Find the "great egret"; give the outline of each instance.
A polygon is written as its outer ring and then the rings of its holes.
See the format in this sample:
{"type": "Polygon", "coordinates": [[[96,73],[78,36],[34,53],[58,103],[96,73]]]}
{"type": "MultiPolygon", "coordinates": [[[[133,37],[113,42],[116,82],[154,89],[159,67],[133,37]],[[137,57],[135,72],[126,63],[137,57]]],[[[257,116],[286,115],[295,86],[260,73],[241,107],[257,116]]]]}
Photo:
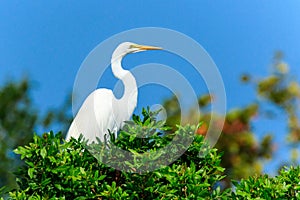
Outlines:
{"type": "Polygon", "coordinates": [[[88,96],[79,110],[70,127],[66,137],[67,142],[72,137],[76,139],[82,134],[84,138],[89,140],[89,143],[96,141],[96,136],[102,141],[104,141],[104,135],[108,133],[108,130],[114,132],[117,138],[117,132],[123,125],[124,121],[129,120],[136,106],[138,93],[136,81],[134,76],[128,70],[124,70],[121,65],[122,60],[127,54],[150,50],[158,50],[163,49],[159,47],[140,45],[129,42],[124,42],[119,45],[112,54],[111,62],[111,66],[114,76],[122,81],[124,86],[124,91],[123,96],[119,99],[116,98],[111,90],[103,88],[95,90],[88,96]]]}

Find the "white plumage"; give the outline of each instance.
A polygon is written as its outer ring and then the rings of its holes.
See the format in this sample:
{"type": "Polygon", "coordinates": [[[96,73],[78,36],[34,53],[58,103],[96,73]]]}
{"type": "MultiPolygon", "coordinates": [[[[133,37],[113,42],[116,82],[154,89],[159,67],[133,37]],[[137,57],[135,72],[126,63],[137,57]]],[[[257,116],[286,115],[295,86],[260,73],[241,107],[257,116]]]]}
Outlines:
{"type": "Polygon", "coordinates": [[[77,139],[82,134],[84,138],[89,140],[89,143],[96,141],[96,136],[102,141],[104,141],[104,135],[108,133],[108,130],[114,132],[117,138],[117,132],[123,125],[124,121],[129,120],[137,104],[137,100],[138,92],[135,78],[129,71],[122,68],[121,64],[123,57],[130,53],[133,53],[148,50],[157,50],[161,49],[160,47],[146,46],[136,44],[129,42],[124,42],[119,45],[112,54],[111,65],[114,76],[122,81],[124,86],[124,91],[123,96],[119,99],[116,98],[111,90],[103,88],[95,90],[88,96],[79,110],[70,127],[66,137],[67,142],[72,137],[77,139]]]}

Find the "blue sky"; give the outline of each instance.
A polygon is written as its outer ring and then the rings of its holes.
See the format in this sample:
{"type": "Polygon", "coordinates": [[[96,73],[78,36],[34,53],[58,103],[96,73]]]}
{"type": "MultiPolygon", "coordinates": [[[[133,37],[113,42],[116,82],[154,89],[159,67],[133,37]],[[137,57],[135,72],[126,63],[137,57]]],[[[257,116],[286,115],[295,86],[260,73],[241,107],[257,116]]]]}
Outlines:
{"type": "MultiPolygon", "coordinates": [[[[88,53],[100,43],[115,34],[129,29],[143,27],[160,27],[172,29],[183,33],[194,39],[205,48],[217,65],[224,81],[227,97],[227,104],[228,108],[246,105],[254,100],[254,90],[249,86],[239,85],[239,74],[247,72],[260,77],[267,75],[273,54],[277,49],[285,52],[285,60],[290,66],[293,74],[300,76],[300,39],[300,1],[260,1],[256,0],[246,1],[183,1],[159,0],[149,1],[61,1],[56,0],[47,2],[6,0],[0,2],[0,84],[11,78],[17,79],[27,74],[34,82],[35,89],[32,93],[35,103],[42,110],[60,105],[67,95],[72,89],[77,71],[88,53]],[[243,90],[247,90],[246,94],[240,94],[243,90]]],[[[143,97],[138,105],[144,105],[148,103],[161,103],[165,96],[163,92],[158,94],[151,92],[151,88],[142,93],[143,97]],[[152,102],[148,102],[149,97],[157,97],[152,102]]],[[[99,86],[112,87],[116,81],[108,70],[99,86]]],[[[269,132],[273,128],[258,120],[254,128],[259,133],[269,132]]],[[[150,53],[137,57],[146,61],[151,61],[156,54],[150,53]]],[[[270,164],[277,165],[287,154],[280,152],[276,161],[270,164]]],[[[126,64],[130,65],[136,57],[127,58],[126,64]]],[[[275,141],[282,141],[283,135],[276,135],[275,141]]],[[[286,127],[280,126],[280,120],[277,129],[283,132],[286,127]]]]}

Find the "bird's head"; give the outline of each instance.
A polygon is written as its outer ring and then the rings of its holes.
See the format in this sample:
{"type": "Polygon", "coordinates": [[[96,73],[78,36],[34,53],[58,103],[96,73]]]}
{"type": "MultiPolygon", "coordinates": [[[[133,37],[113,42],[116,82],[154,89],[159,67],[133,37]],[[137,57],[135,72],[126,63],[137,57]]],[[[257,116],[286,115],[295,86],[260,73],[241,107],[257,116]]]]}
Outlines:
{"type": "Polygon", "coordinates": [[[122,56],[122,57],[128,54],[133,53],[144,51],[151,50],[160,50],[163,48],[159,47],[151,46],[141,45],[130,42],[125,42],[123,43],[122,43],[115,49],[114,54],[116,56],[122,56]]]}

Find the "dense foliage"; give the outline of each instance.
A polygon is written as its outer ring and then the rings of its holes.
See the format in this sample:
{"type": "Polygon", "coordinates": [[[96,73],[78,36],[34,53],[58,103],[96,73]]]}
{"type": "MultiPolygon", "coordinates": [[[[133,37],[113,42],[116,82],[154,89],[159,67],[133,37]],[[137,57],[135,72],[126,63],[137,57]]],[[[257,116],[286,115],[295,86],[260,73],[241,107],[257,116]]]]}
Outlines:
{"type": "MultiPolygon", "coordinates": [[[[201,149],[204,144],[203,136],[198,136],[194,139],[192,144],[184,154],[172,164],[148,173],[136,173],[120,171],[110,168],[99,162],[86,148],[85,143],[81,139],[68,142],[64,142],[60,134],[48,133],[41,137],[34,135],[34,141],[25,147],[19,147],[15,152],[20,155],[27,164],[19,170],[17,174],[20,189],[10,193],[10,197],[14,199],[49,199],[53,198],[70,199],[88,199],[92,198],[99,199],[161,199],[194,198],[198,197],[217,198],[220,194],[220,189],[216,189],[216,183],[223,178],[220,174],[223,170],[220,166],[220,155],[217,154],[216,149],[207,149],[207,154],[200,156],[201,149]]],[[[157,129],[159,125],[163,129],[155,119],[151,116],[151,112],[144,110],[142,119],[135,117],[135,124],[143,126],[137,126],[133,129],[127,129],[132,132],[122,131],[118,140],[113,140],[116,145],[135,152],[146,153],[144,152],[155,151],[159,146],[164,147],[172,136],[168,135],[163,136],[157,133],[157,129]],[[131,137],[136,136],[137,127],[142,127],[149,130],[152,134],[144,138],[131,137]]],[[[193,134],[196,127],[187,126],[178,128],[180,129],[173,136],[181,134],[187,136],[193,134]]],[[[127,162],[121,163],[126,165],[130,168],[138,171],[138,167],[141,167],[134,158],[134,163],[127,162]]],[[[153,163],[158,158],[152,158],[153,163]]],[[[92,145],[95,149],[98,145],[92,145]]]]}
{"type": "Polygon", "coordinates": [[[280,170],[280,175],[272,178],[267,175],[265,175],[250,177],[248,179],[242,180],[239,183],[235,181],[235,187],[236,185],[235,192],[231,194],[233,199],[300,199],[300,167],[292,167],[280,170]]]}
{"type": "Polygon", "coordinates": [[[42,137],[35,135],[32,143],[24,147],[20,146],[15,151],[27,163],[17,173],[18,190],[11,191],[8,197],[12,199],[152,199],[275,199],[300,199],[300,167],[283,170],[278,177],[271,178],[266,175],[250,177],[251,178],[235,182],[234,192],[229,189],[221,191],[220,182],[224,177],[220,174],[225,170],[220,166],[221,158],[216,149],[208,148],[202,135],[196,135],[188,149],[174,162],[167,166],[162,167],[153,171],[147,171],[143,163],[148,166],[152,162],[156,162],[158,157],[150,157],[149,162],[139,162],[139,153],[154,152],[164,147],[176,136],[190,137],[197,127],[187,125],[179,128],[174,134],[163,134],[168,128],[162,125],[162,121],[156,121],[154,113],[144,109],[142,118],[134,116],[134,122],[128,122],[124,129],[120,133],[118,139],[111,138],[111,142],[88,145],[81,137],[77,140],[73,139],[69,142],[65,142],[61,134],[45,133],[42,137]],[[131,162],[126,161],[119,163],[119,167],[126,166],[128,170],[119,171],[98,161],[117,152],[108,150],[107,145],[111,147],[113,145],[133,153],[131,162]],[[142,138],[138,134],[142,129],[148,134],[142,138]],[[93,151],[99,151],[99,157],[92,156],[93,151]]]}

